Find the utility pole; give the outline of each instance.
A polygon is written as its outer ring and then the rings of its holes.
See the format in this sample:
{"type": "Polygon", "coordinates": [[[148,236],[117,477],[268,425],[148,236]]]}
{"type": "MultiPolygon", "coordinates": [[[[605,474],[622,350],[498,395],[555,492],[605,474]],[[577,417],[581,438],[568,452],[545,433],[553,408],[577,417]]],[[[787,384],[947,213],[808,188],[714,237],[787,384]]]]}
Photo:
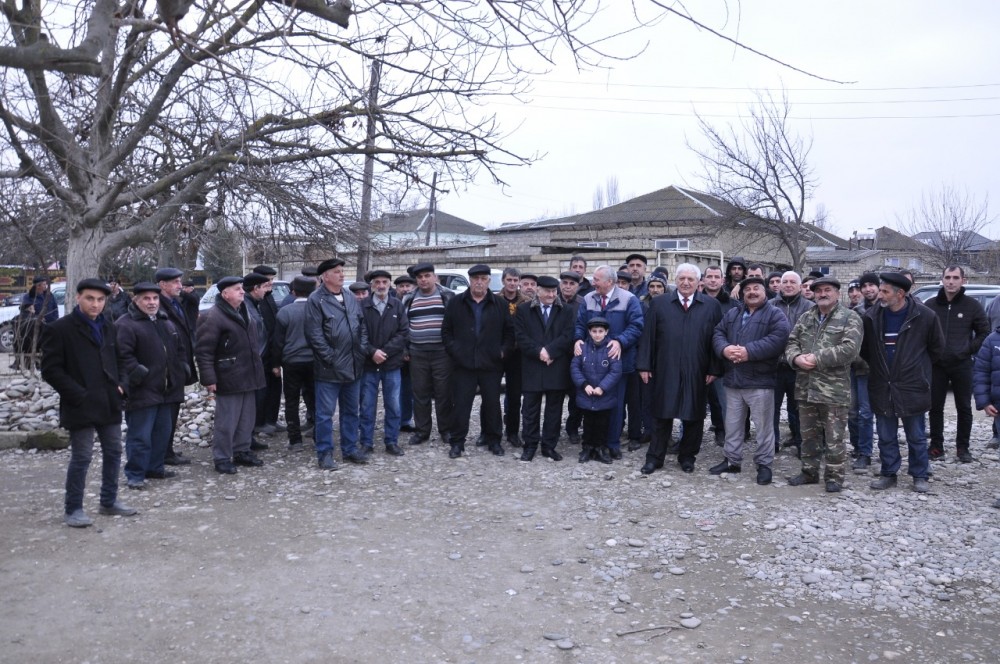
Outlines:
{"type": "Polygon", "coordinates": [[[366,153],[363,174],[363,182],[361,212],[357,244],[357,269],[356,280],[361,281],[366,273],[370,270],[371,256],[371,205],[373,182],[375,135],[376,137],[376,112],[378,92],[380,81],[381,61],[373,60],[371,68],[371,80],[368,101],[367,134],[365,143],[366,153]]]}
{"type": "Polygon", "coordinates": [[[430,246],[430,235],[433,226],[435,237],[435,245],[439,244],[436,217],[436,187],[437,173],[433,172],[431,194],[428,212],[429,216],[425,238],[425,246],[430,246]]]}

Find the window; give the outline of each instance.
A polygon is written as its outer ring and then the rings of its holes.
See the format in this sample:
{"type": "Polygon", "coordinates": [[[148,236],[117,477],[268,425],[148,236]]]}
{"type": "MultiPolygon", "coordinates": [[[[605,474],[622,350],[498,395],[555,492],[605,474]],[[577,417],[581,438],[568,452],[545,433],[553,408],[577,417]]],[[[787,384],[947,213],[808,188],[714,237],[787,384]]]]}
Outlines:
{"type": "Polygon", "coordinates": [[[922,261],[918,258],[909,258],[908,269],[918,272],[923,272],[922,261]]]}
{"type": "Polygon", "coordinates": [[[656,250],[667,251],[688,251],[690,248],[690,243],[688,239],[660,239],[654,241],[654,246],[656,250]]]}
{"type": "Polygon", "coordinates": [[[885,259],[885,266],[896,267],[900,267],[900,259],[897,257],[890,257],[885,259]]]}

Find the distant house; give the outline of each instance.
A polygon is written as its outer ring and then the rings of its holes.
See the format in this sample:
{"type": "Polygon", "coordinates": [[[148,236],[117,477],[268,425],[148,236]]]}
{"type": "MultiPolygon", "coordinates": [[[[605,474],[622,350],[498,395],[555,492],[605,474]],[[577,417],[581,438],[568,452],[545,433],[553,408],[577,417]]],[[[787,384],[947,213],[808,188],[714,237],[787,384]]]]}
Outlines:
{"type": "Polygon", "coordinates": [[[488,238],[486,231],[483,227],[468,221],[438,210],[432,219],[427,208],[387,214],[373,222],[372,235],[373,245],[381,249],[412,247],[431,245],[462,245],[484,243],[488,238]]]}

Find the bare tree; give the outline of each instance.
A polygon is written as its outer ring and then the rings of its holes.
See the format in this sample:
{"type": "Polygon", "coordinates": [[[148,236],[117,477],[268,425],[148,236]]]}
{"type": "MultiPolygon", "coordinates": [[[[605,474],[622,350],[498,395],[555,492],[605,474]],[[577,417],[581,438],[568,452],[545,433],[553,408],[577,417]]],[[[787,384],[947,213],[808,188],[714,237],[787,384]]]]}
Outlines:
{"type": "Polygon", "coordinates": [[[603,188],[599,185],[595,188],[592,201],[594,210],[599,210],[605,208],[605,192],[603,188]]]}
{"type": "Polygon", "coordinates": [[[790,104],[786,96],[777,101],[770,94],[758,97],[758,103],[750,109],[750,117],[741,123],[718,129],[699,116],[699,125],[708,147],[688,146],[701,158],[704,171],[703,178],[709,192],[749,215],[740,215],[731,222],[754,227],[761,233],[772,236],[777,244],[788,249],[794,271],[800,271],[805,261],[806,244],[812,232],[807,221],[806,203],[811,199],[817,184],[809,162],[812,139],[799,136],[789,125],[790,104]]]}
{"type": "Polygon", "coordinates": [[[605,197],[608,206],[617,205],[621,200],[618,178],[615,176],[609,176],[606,181],[605,186],[605,197]]]}
{"type": "Polygon", "coordinates": [[[920,203],[903,216],[897,216],[897,227],[903,233],[927,245],[928,251],[925,259],[932,267],[941,270],[950,265],[961,265],[984,269],[980,259],[989,253],[993,243],[980,234],[997,219],[990,214],[988,196],[978,199],[965,190],[945,184],[940,189],[922,194],[920,203]]]}

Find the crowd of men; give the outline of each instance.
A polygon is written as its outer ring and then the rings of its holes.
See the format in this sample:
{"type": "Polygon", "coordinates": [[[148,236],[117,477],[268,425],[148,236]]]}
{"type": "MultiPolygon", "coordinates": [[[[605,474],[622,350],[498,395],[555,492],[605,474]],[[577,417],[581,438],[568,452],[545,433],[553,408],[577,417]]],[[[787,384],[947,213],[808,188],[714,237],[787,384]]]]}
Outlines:
{"type": "MultiPolygon", "coordinates": [[[[962,267],[945,268],[939,293],[925,305],[909,295],[913,277],[904,271],[862,275],[842,298],[840,281],[820,273],[770,272],[736,257],[723,267],[679,264],[672,283],[662,266],[647,276],[648,258],[632,253],[618,269],[601,264],[587,277],[587,260],[577,255],[558,277],[503,269],[501,291],[490,292],[491,267],[482,263],[468,269],[470,288],[458,294],[439,286],[432,263],[418,263],[396,278],[380,268],[346,288],[344,260],[332,257],[292,280],[290,296],[278,304],[271,293],[276,270],[262,264],[244,277],[223,277],[214,306],[200,314],[177,268],[158,269],[152,282],[138,282],[124,303],[106,281],[86,278],[77,285],[77,305],[70,314],[44,327],[41,375],[60,393],[60,424],[70,431],[72,455],[66,482],[65,523],[79,527],[91,525],[83,507],[83,488],[96,435],[103,449],[101,514],[130,515],[137,512],[118,500],[122,412],[127,424],[124,474],[128,489],[144,490],[150,480],[171,478],[189,460],[172,446],[186,386],[199,382],[216,400],[211,448],[216,472],[235,475],[239,466],[262,466],[265,437],[286,426],[289,446],[300,447],[311,433],[318,468],[335,471],[340,463],[367,464],[376,446],[378,414],[382,413],[381,442],[387,455],[404,456],[404,445],[424,445],[436,433],[451,459],[465,456],[477,393],[480,434],[475,444],[500,457],[513,447],[525,463],[540,455],[560,462],[559,440],[564,431],[580,463],[622,460],[623,431],[629,452],[648,445],[640,471],[652,475],[671,454],[683,472],[692,473],[701,448],[706,414],[725,458],[708,473],[740,473],[753,422],[756,483],[770,484],[774,455],[783,448],[801,457],[801,472],[787,480],[790,485],[821,483],[833,494],[844,486],[850,441],[852,471],[870,473],[876,431],[881,465],[872,490],[895,487],[901,466],[898,426],[903,425],[914,491],[927,492],[931,460],[945,455],[943,412],[950,387],[959,418],[954,448],[960,461],[969,463],[974,358],[991,328],[978,301],[964,295],[962,267]],[[780,437],[782,401],[787,413],[788,437],[780,437]],[[285,426],[277,418],[284,401],[285,426]]],[[[976,406],[995,416],[1000,400],[990,402],[992,371],[976,372],[976,406]]]]}

